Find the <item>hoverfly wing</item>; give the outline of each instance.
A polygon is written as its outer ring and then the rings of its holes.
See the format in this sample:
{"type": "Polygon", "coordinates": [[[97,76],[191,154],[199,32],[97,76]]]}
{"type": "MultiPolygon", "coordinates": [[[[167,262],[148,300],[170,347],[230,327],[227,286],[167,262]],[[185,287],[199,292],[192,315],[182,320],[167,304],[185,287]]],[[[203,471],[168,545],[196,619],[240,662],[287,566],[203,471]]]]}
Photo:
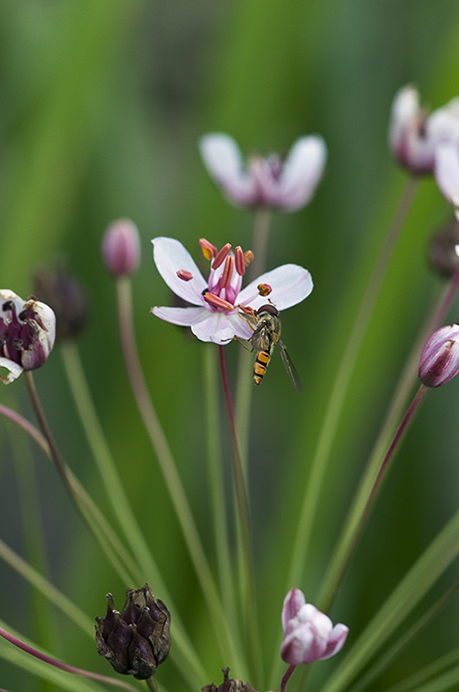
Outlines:
{"type": "Polygon", "coordinates": [[[288,375],[290,379],[296,390],[300,393],[302,393],[302,387],[299,376],[294,365],[289,356],[285,346],[282,341],[279,340],[278,344],[279,343],[282,360],[288,375]]]}

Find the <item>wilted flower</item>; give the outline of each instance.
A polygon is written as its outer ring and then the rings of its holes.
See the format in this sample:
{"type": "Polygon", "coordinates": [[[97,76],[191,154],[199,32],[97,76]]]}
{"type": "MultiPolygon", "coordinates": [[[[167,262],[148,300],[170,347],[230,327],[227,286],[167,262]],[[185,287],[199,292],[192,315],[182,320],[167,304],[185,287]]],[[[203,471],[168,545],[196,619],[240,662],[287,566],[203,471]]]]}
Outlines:
{"type": "Polygon", "coordinates": [[[105,265],[110,272],[116,277],[129,276],[137,271],[140,261],[140,242],[138,229],[134,223],[128,219],[119,219],[108,226],[104,234],[102,241],[102,257],[105,265]]]}
{"type": "Polygon", "coordinates": [[[435,154],[435,166],[434,171],[437,184],[441,192],[447,200],[454,208],[456,217],[459,221],[459,142],[444,142],[437,146],[435,154]]]}
{"type": "Polygon", "coordinates": [[[264,158],[258,155],[249,156],[245,166],[238,146],[233,138],[223,133],[209,133],[200,139],[200,149],[203,161],[209,173],[216,183],[222,188],[230,202],[237,206],[248,207],[266,207],[288,212],[294,211],[306,205],[312,197],[323,173],[327,152],[323,139],[317,135],[302,137],[295,142],[284,162],[276,153],[264,158]]]}
{"type": "Polygon", "coordinates": [[[189,327],[199,340],[224,344],[237,337],[248,341],[254,331],[238,312],[239,307],[257,309],[266,303],[266,298],[261,295],[257,286],[268,284],[272,290],[269,297],[273,304],[280,310],[293,306],[305,299],[312,292],[313,284],[309,272],[300,266],[292,264],[283,265],[260,276],[241,290],[242,280],[245,270],[244,252],[237,246],[233,254],[230,244],[225,245],[219,252],[209,241],[201,240],[200,244],[206,259],[210,260],[211,268],[208,280],[204,278],[191,256],[179,241],[171,238],[161,237],[152,240],[154,247],[154,261],[163,279],[175,294],[196,307],[154,307],[150,310],[155,316],[174,324],[189,327]]]}
{"type": "Polygon", "coordinates": [[[47,305],[32,298],[25,301],[9,289],[0,290],[0,366],[5,368],[10,372],[6,377],[0,374],[0,380],[6,384],[14,380],[24,371],[37,369],[43,365],[54,345],[56,320],[53,310],[47,305]]]}
{"type": "Polygon", "coordinates": [[[284,637],[281,647],[281,658],[291,665],[307,664],[317,660],[327,659],[340,651],[344,644],[348,633],[348,627],[342,624],[332,625],[330,618],[312,605],[305,602],[305,597],[300,589],[291,589],[284,600],[282,615],[282,621],[284,632],[284,637]]]}
{"type": "Polygon", "coordinates": [[[216,685],[212,683],[201,688],[203,692],[256,692],[249,683],[245,683],[238,679],[229,679],[229,668],[225,668],[227,669],[222,670],[224,676],[224,680],[222,684],[217,687],[216,685]]]}
{"type": "Polygon", "coordinates": [[[425,345],[421,355],[419,369],[419,378],[424,385],[433,388],[441,386],[449,381],[459,373],[459,324],[452,324],[441,328],[432,335],[425,345]]]}
{"type": "Polygon", "coordinates": [[[41,269],[34,274],[34,288],[36,295],[52,308],[56,317],[56,339],[66,339],[76,337],[84,328],[87,321],[88,311],[86,297],[80,284],[74,277],[70,276],[64,268],[60,267],[54,269],[41,269]]]}
{"type": "Polygon", "coordinates": [[[415,174],[424,174],[433,173],[436,146],[441,142],[459,142],[459,98],[454,98],[447,104],[428,115],[424,109],[420,107],[418,90],[413,86],[407,85],[398,91],[393,101],[389,131],[389,144],[393,154],[400,164],[415,174]]]}
{"type": "Polygon", "coordinates": [[[113,599],[111,594],[107,594],[108,602],[106,618],[96,618],[98,624],[96,628],[96,641],[99,654],[105,656],[117,673],[130,674],[137,679],[148,679],[155,673],[157,666],[165,660],[170,650],[170,613],[162,601],[154,598],[150,586],[146,584],[140,589],[129,588],[126,593],[126,599],[121,615],[114,607],[113,599]]]}

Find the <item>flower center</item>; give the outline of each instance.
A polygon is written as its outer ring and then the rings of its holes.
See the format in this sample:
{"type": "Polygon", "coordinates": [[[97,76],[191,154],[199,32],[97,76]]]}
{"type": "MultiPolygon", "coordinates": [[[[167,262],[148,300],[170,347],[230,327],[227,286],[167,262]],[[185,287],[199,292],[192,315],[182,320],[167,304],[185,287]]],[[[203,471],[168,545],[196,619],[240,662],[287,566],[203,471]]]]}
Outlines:
{"type": "Polygon", "coordinates": [[[30,347],[37,338],[38,326],[43,327],[40,319],[36,313],[34,313],[31,307],[24,308],[17,316],[15,303],[11,300],[3,301],[1,309],[2,315],[0,313],[0,355],[20,364],[22,352],[30,347]]]}

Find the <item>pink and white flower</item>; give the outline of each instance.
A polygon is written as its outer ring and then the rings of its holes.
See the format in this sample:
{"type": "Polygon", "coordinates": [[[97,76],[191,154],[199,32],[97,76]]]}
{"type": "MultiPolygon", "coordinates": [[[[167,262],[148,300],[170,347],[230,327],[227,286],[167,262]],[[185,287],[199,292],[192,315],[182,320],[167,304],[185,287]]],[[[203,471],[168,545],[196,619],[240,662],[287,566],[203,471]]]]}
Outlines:
{"type": "Polygon", "coordinates": [[[12,291],[5,289],[0,291],[0,367],[8,370],[8,376],[0,375],[0,380],[6,384],[12,382],[25,370],[32,370],[41,367],[45,362],[54,345],[56,320],[54,313],[49,306],[32,298],[25,301],[12,291]]]}
{"type": "Polygon", "coordinates": [[[282,621],[284,632],[284,637],[281,647],[281,658],[292,666],[311,663],[317,660],[327,659],[340,651],[346,640],[348,632],[348,627],[342,624],[332,625],[330,618],[312,605],[305,602],[304,594],[298,589],[291,589],[284,600],[282,615],[282,621]]]}
{"type": "Polygon", "coordinates": [[[435,154],[435,166],[434,171],[437,184],[440,190],[449,203],[454,207],[456,217],[459,221],[459,142],[443,142],[437,146],[435,154]]]}
{"type": "Polygon", "coordinates": [[[443,327],[437,330],[429,339],[425,345],[420,358],[419,373],[419,377],[422,383],[426,386],[434,388],[444,385],[459,373],[459,324],[451,324],[443,327]]]}
{"type": "Polygon", "coordinates": [[[203,136],[200,141],[200,150],[203,161],[211,177],[223,190],[229,201],[237,206],[253,208],[262,207],[272,208],[287,212],[295,211],[306,205],[312,197],[324,171],[327,154],[326,146],[323,139],[317,135],[305,136],[298,139],[293,145],[284,161],[275,153],[265,158],[258,155],[249,156],[246,165],[243,161],[240,150],[234,139],[227,134],[215,132],[203,136]]]}
{"type": "Polygon", "coordinates": [[[265,288],[269,286],[269,298],[275,307],[280,311],[295,305],[303,300],[311,293],[313,285],[310,273],[302,267],[294,264],[286,264],[264,273],[242,289],[246,261],[249,255],[238,246],[232,252],[230,244],[226,244],[219,252],[212,244],[204,240],[199,241],[204,255],[210,262],[211,267],[209,276],[206,280],[189,253],[177,239],[159,237],[152,240],[154,248],[154,261],[164,281],[175,294],[193,307],[154,307],[150,310],[155,316],[174,324],[190,327],[195,336],[202,341],[225,344],[237,337],[243,340],[250,339],[254,330],[239,313],[257,309],[267,302],[265,288]]]}
{"type": "Polygon", "coordinates": [[[435,151],[440,142],[459,142],[459,97],[454,98],[444,106],[428,114],[424,109],[420,107],[418,90],[413,86],[407,85],[398,91],[393,101],[389,131],[389,144],[393,154],[400,164],[415,174],[433,174],[435,158],[435,151]]]}

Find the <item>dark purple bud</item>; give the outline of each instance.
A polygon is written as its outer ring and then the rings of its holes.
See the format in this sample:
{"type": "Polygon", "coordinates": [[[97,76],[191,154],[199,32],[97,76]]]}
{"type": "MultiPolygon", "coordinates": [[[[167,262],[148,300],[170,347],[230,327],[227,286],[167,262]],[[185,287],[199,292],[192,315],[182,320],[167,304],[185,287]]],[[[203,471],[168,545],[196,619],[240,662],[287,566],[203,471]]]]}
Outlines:
{"type": "Polygon", "coordinates": [[[419,369],[419,378],[424,385],[430,387],[435,388],[447,383],[455,376],[459,373],[459,324],[453,324],[441,328],[434,333],[427,342],[421,355],[419,369]]]}
{"type": "Polygon", "coordinates": [[[117,277],[133,275],[137,271],[140,261],[140,242],[138,229],[134,223],[128,219],[120,219],[109,225],[104,234],[102,241],[102,257],[105,265],[110,272],[117,277]]]}
{"type": "Polygon", "coordinates": [[[61,267],[54,269],[41,269],[34,274],[34,290],[37,297],[52,308],[56,316],[56,339],[64,339],[76,337],[86,326],[88,313],[87,299],[79,282],[61,267]]]}
{"type": "Polygon", "coordinates": [[[126,600],[121,614],[114,609],[112,596],[108,594],[108,604],[106,618],[96,618],[96,641],[99,654],[104,656],[118,673],[132,675],[137,679],[147,679],[155,673],[157,667],[168,655],[170,648],[170,613],[162,601],[154,598],[149,585],[145,584],[141,589],[127,589],[126,600]]]}
{"type": "Polygon", "coordinates": [[[429,259],[432,266],[435,269],[442,275],[446,277],[451,277],[459,267],[459,258],[457,250],[459,247],[459,223],[455,218],[446,226],[433,235],[429,247],[429,259]]]}

